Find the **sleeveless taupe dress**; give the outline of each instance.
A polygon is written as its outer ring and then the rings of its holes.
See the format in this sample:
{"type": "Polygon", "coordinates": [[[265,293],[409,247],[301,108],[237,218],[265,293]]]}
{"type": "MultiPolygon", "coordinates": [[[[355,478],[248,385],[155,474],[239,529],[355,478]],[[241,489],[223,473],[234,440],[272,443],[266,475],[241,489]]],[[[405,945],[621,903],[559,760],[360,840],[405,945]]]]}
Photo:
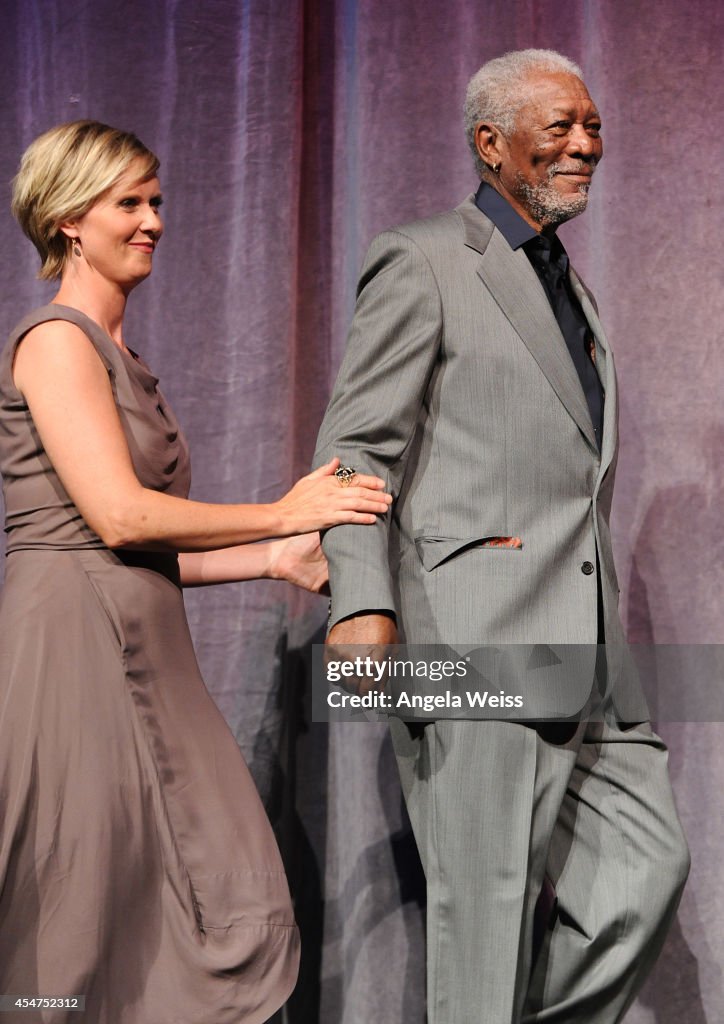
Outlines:
{"type": "Polygon", "coordinates": [[[295,984],[299,943],[284,872],[271,828],[238,747],[200,678],[186,620],[175,555],[109,550],[82,519],[51,466],[11,372],[15,348],[29,328],[54,318],[74,322],[89,337],[107,369],[137,477],[147,487],[185,498],[190,485],[187,446],[151,372],[80,311],[51,304],[26,317],[14,331],[0,359],[0,459],[6,510],[7,564],[0,608],[0,994],[85,997],[85,1014],[62,1010],[0,1014],[1,1021],[32,1024],[262,1024],[283,1002],[295,984]]]}

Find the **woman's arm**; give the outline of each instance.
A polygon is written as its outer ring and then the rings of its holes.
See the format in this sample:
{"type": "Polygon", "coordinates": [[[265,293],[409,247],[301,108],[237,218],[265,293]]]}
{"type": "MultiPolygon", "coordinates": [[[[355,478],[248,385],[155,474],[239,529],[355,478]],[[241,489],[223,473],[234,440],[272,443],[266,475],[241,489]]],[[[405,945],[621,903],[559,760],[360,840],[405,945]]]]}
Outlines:
{"type": "Polygon", "coordinates": [[[32,329],[18,347],[14,367],[15,384],[24,395],[44,447],[60,479],[85,521],[109,547],[182,551],[206,551],[231,547],[269,537],[284,537],[342,523],[370,524],[389,507],[390,497],[381,493],[383,481],[372,477],[360,477],[355,487],[341,488],[333,475],[337,459],[304,478],[278,501],[270,504],[208,504],[174,497],[143,487],[136,477],[106,371],[90,340],[78,327],[66,321],[51,321],[32,329]]]}
{"type": "Polygon", "coordinates": [[[319,534],[315,532],[276,540],[265,543],[242,545],[215,551],[183,553],[178,556],[181,579],[183,586],[199,586],[255,579],[274,579],[287,581],[315,593],[325,592],[328,579],[328,568],[320,543],[319,534]]]}

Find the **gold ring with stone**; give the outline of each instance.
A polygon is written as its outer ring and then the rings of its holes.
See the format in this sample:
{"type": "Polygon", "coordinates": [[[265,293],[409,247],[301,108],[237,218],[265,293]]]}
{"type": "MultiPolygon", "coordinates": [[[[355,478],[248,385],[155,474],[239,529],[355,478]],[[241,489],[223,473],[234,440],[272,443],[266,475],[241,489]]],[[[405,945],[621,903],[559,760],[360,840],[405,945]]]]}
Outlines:
{"type": "Polygon", "coordinates": [[[350,466],[340,466],[334,473],[334,475],[342,487],[349,487],[353,482],[356,472],[354,468],[350,466]]]}

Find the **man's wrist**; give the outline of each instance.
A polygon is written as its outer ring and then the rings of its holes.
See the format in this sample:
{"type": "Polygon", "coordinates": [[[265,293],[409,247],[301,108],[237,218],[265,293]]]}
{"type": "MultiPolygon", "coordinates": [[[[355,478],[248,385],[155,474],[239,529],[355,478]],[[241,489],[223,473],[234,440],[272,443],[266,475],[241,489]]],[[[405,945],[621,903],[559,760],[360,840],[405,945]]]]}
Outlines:
{"type": "Polygon", "coordinates": [[[329,630],[327,642],[334,645],[379,644],[394,644],[398,642],[396,622],[394,614],[388,608],[379,610],[366,610],[352,615],[333,624],[329,630]]]}

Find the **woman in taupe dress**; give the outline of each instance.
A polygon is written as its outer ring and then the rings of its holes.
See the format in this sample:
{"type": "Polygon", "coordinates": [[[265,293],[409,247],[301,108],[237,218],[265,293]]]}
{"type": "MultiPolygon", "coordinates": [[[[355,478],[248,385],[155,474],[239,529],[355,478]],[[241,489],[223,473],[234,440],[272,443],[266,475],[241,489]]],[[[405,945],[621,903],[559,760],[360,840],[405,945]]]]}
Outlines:
{"type": "Polygon", "coordinates": [[[8,559],[0,615],[0,995],[57,998],[55,1006],[17,1020],[109,1024],[262,1024],[287,997],[297,976],[298,939],[284,873],[271,829],[235,741],[204,687],[194,658],[180,586],[277,574],[314,588],[324,580],[323,562],[311,543],[295,540],[243,547],[264,537],[287,538],[343,522],[370,523],[389,506],[380,480],[361,476],[345,489],[335,477],[336,461],[303,479],[277,503],[266,505],[214,505],[188,501],[189,461],[184,438],[149,368],[125,343],[122,320],[128,293],[148,275],[162,230],[157,159],[135,137],[94,122],[74,122],[42,135],[26,152],[14,188],[14,212],[42,258],[41,277],[61,277],[55,300],[19,323],[0,359],[0,466],[4,485],[8,559]],[[85,997],[85,1018],[72,1007],[76,997],[85,997]]]}

